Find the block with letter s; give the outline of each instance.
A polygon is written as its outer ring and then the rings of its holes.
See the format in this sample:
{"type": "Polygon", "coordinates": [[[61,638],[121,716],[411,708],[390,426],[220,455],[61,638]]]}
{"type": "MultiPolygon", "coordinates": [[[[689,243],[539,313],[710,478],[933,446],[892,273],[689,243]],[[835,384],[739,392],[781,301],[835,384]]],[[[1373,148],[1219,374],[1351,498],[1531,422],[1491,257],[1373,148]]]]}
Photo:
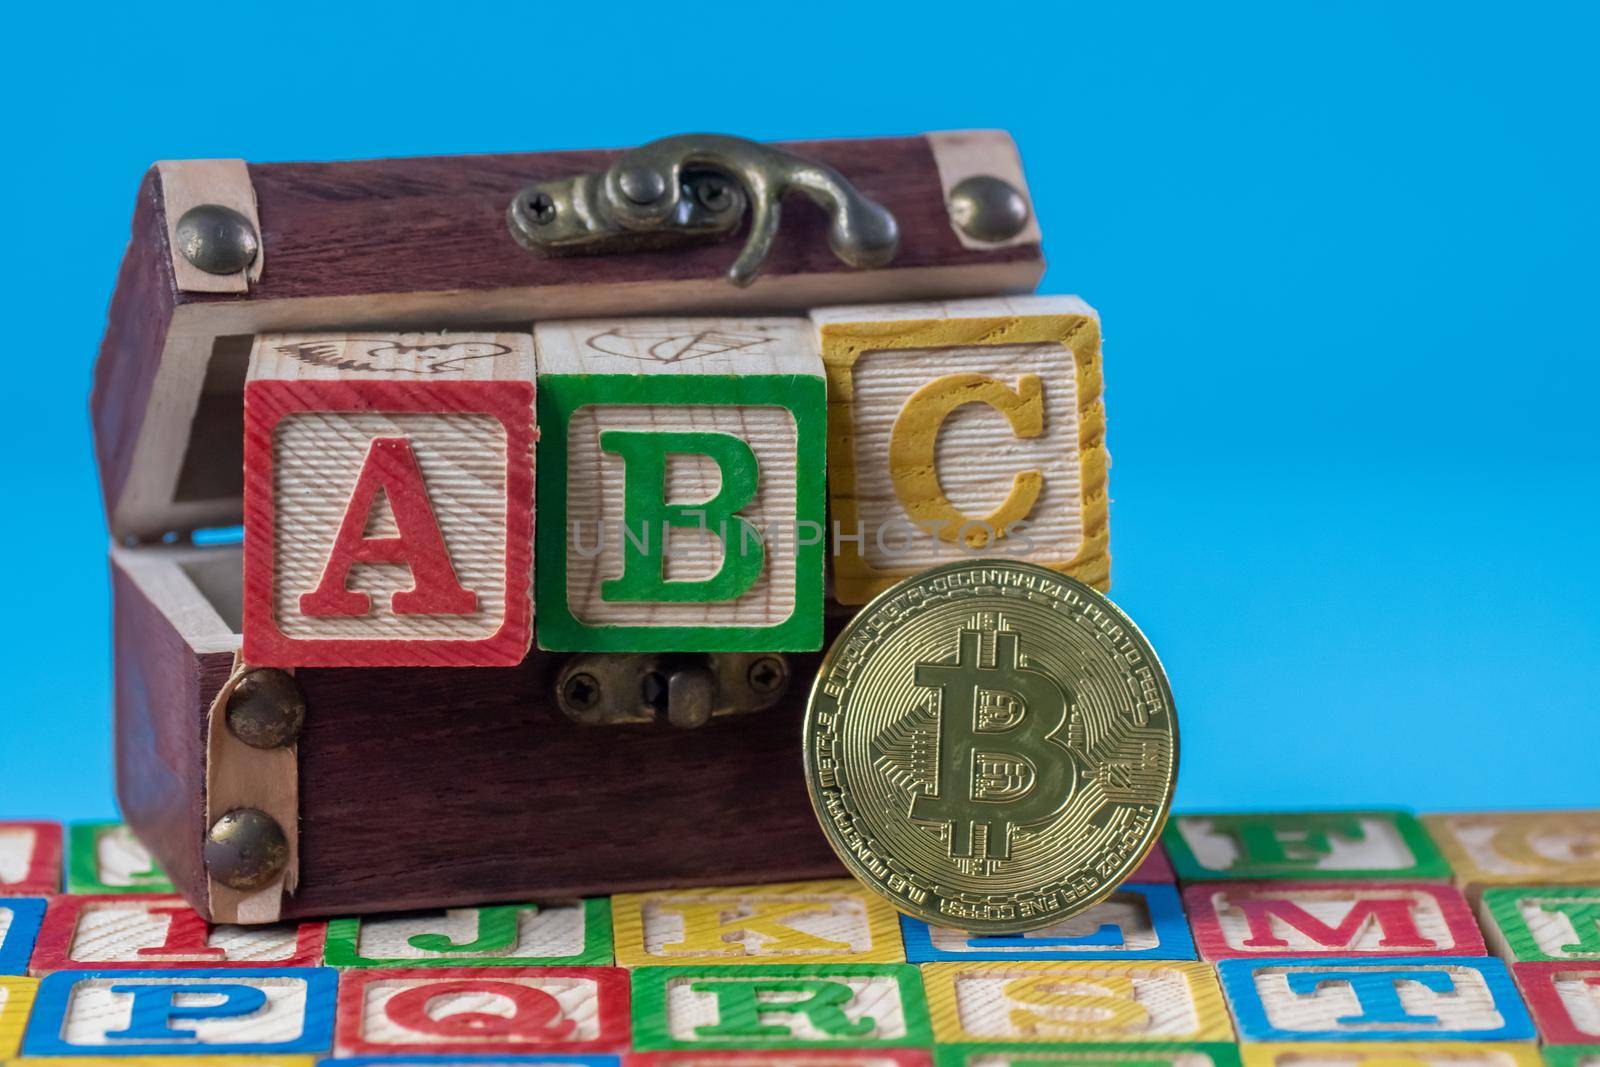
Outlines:
{"type": "Polygon", "coordinates": [[[531,535],[533,496],[533,361],[530,335],[514,333],[371,334],[261,334],[255,339],[245,394],[245,529],[243,653],[252,664],[268,666],[515,666],[531,643],[531,535]]]}

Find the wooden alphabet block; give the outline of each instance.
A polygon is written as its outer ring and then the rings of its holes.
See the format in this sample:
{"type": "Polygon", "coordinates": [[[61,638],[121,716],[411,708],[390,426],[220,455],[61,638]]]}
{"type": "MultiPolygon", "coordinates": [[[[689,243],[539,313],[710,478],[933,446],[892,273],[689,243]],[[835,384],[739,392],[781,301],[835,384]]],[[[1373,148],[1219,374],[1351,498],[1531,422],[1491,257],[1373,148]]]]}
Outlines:
{"type": "Polygon", "coordinates": [[[856,880],[839,880],[730,888],[690,889],[614,895],[612,921],[616,939],[617,962],[622,965],[709,963],[854,963],[899,962],[904,960],[895,910],[856,880]]]}
{"type": "Polygon", "coordinates": [[[810,329],[803,319],[662,319],[539,323],[534,327],[539,379],[539,475],[546,503],[538,517],[540,648],[557,650],[668,651],[701,650],[815,650],[822,642],[826,386],[810,329]]]}
{"type": "Polygon", "coordinates": [[[1457,883],[1466,888],[1500,885],[1600,884],[1600,810],[1431,814],[1423,816],[1423,821],[1454,869],[1457,883]]]}
{"type": "Polygon", "coordinates": [[[638,967],[633,973],[633,1043],[638,1050],[767,1049],[829,1048],[860,1049],[893,1046],[927,1046],[933,1039],[917,968],[902,964],[854,964],[846,965],[766,965],[638,967]]]}
{"type": "Polygon", "coordinates": [[[1427,833],[1413,816],[1398,810],[1217,814],[1182,814],[1168,820],[1162,839],[1179,880],[1306,879],[1367,881],[1447,878],[1450,870],[1427,833]]]}
{"type": "Polygon", "coordinates": [[[28,973],[30,960],[47,905],[47,900],[36,898],[0,898],[0,975],[23,975],[28,973]]]}
{"type": "Polygon", "coordinates": [[[173,893],[174,886],[130,828],[120,822],[81,822],[70,825],[67,880],[69,893],[98,894],[123,893],[173,893]]]}
{"type": "Polygon", "coordinates": [[[1160,883],[1171,884],[1176,881],[1176,877],[1163,845],[1158,841],[1153,846],[1141,864],[1129,878],[1129,882],[1142,883],[1160,883]]]}
{"type": "Polygon", "coordinates": [[[434,1067],[512,1067],[525,1064],[538,1064],[547,1067],[621,1067],[624,1058],[614,1054],[472,1055],[430,1055],[409,1056],[342,1056],[321,1060],[316,1067],[401,1067],[407,1065],[434,1067]]]}
{"type": "Polygon", "coordinates": [[[1202,959],[1214,960],[1258,956],[1440,955],[1447,956],[1479,955],[1486,948],[1466,900],[1451,886],[1435,883],[1255,881],[1193,884],[1184,889],[1184,898],[1202,959]]]}
{"type": "Polygon", "coordinates": [[[0,975],[0,1060],[15,1055],[19,1050],[35,999],[38,981],[29,977],[0,975]]]}
{"type": "Polygon", "coordinates": [[[609,905],[603,898],[551,905],[514,904],[397,915],[339,919],[329,922],[325,961],[329,966],[358,968],[602,966],[612,963],[609,905]]]}
{"type": "Polygon", "coordinates": [[[1105,431],[1101,384],[1099,320],[1095,312],[1076,297],[1050,296],[823,309],[813,312],[829,383],[829,495],[835,529],[834,594],[841,603],[862,603],[897,579],[967,553],[1020,558],[1061,571],[1103,589],[1109,584],[1105,431]]]}
{"type": "Polygon", "coordinates": [[[630,1053],[623,1058],[623,1067],[933,1067],[933,1058],[927,1050],[906,1048],[846,1049],[819,1049],[676,1051],[630,1053]]]}
{"type": "Polygon", "coordinates": [[[1539,1037],[1547,1044],[1600,1044],[1600,964],[1574,964],[1561,962],[1513,963],[1512,971],[1537,1027],[1539,1037]]]}
{"type": "MultiPolygon", "coordinates": [[[[207,1067],[315,1067],[320,1062],[315,1055],[214,1055],[207,1053],[203,1059],[192,1055],[118,1055],[30,1057],[7,1061],[7,1067],[196,1067],[200,1065],[207,1067]]],[[[479,1067],[495,1067],[485,1063],[479,1067]]],[[[341,1067],[347,1062],[340,1060],[341,1067]]]]}
{"type": "Polygon", "coordinates": [[[948,960],[1036,960],[1195,959],[1195,949],[1177,892],[1171,885],[1129,883],[1115,891],[1105,900],[1064,922],[1018,935],[972,935],[964,931],[933,926],[908,916],[901,916],[907,960],[918,963],[948,960]]]}
{"type": "Polygon", "coordinates": [[[98,895],[57,896],[50,904],[31,963],[33,973],[86,968],[101,970],[212,967],[218,968],[315,967],[322,962],[325,927],[320,921],[257,926],[211,925],[177,895],[98,895]]]}
{"type": "Polygon", "coordinates": [[[331,1044],[336,971],[323,968],[57,971],[40,980],[36,1005],[23,1044],[28,1056],[96,1055],[115,1056],[170,1054],[205,1055],[307,1053],[327,1050],[331,1044]]]}
{"type": "Polygon", "coordinates": [[[1546,1045],[1543,1050],[1543,1056],[1545,1067],[1600,1067],[1600,1044],[1564,1046],[1546,1045]]]}
{"type": "Polygon", "coordinates": [[[1246,1044],[1240,1047],[1244,1067],[1543,1067],[1536,1047],[1530,1044],[1509,1042],[1345,1042],[1303,1042],[1246,1044]]]}
{"type": "Polygon", "coordinates": [[[60,892],[62,873],[62,833],[60,824],[40,821],[0,821],[0,896],[47,896],[60,892]]]}
{"type": "Polygon", "coordinates": [[[1543,887],[1500,887],[1485,889],[1481,899],[1484,928],[1495,950],[1508,961],[1600,962],[1600,886],[1543,887]]]}
{"type": "Polygon", "coordinates": [[[935,1033],[939,1042],[1010,1042],[1048,1044],[1091,1042],[1123,1043],[1232,1041],[1234,1032],[1210,966],[1195,962],[1023,962],[1003,963],[934,963],[923,968],[935,1033]]]}
{"type": "Polygon", "coordinates": [[[1510,1041],[1532,1039],[1534,1029],[1502,961],[1488,957],[1397,957],[1354,956],[1338,958],[1229,959],[1216,965],[1242,1041],[1510,1041]]]}
{"type": "Polygon", "coordinates": [[[1133,1067],[1241,1067],[1239,1046],[1223,1042],[1155,1043],[1150,1044],[1076,1042],[1050,1046],[1030,1043],[1010,1044],[942,1044],[935,1049],[935,1067],[1074,1067],[1110,1067],[1114,1065],[1133,1067]]]}
{"type": "Polygon", "coordinates": [[[531,539],[533,496],[533,367],[531,338],[519,333],[362,334],[264,334],[256,336],[245,393],[243,655],[251,664],[269,666],[516,666],[531,642],[531,539]]]}
{"type": "Polygon", "coordinates": [[[456,1055],[497,1055],[517,1053],[600,1053],[624,1050],[628,1044],[628,973],[617,968],[444,967],[345,971],[339,993],[337,1048],[341,1055],[423,1054],[456,1055]]]}

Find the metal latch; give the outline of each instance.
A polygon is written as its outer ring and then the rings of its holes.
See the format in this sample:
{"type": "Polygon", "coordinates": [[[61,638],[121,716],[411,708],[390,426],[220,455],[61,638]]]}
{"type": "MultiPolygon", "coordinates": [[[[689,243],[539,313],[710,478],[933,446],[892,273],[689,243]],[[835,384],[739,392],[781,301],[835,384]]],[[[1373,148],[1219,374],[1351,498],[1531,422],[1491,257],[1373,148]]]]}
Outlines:
{"type": "Polygon", "coordinates": [[[668,248],[725,238],[734,232],[749,206],[751,223],[745,245],[726,275],[735,286],[748,286],[762,270],[780,223],[780,200],[791,191],[799,191],[829,212],[828,243],[840,260],[855,268],[877,267],[891,262],[899,248],[899,228],[893,213],[860,193],[835,169],[783,150],[736,137],[708,134],[687,134],[664,138],[624,152],[607,171],[533,183],[518,193],[507,210],[509,230],[522,246],[541,255],[583,255],[668,248]]]}
{"type": "Polygon", "coordinates": [[[772,653],[637,654],[587,653],[569,657],[556,678],[556,702],[566,716],[583,725],[647,724],[665,720],[678,727],[700,727],[714,717],[760,711],[775,705],[786,693],[792,673],[784,655],[772,653]]]}

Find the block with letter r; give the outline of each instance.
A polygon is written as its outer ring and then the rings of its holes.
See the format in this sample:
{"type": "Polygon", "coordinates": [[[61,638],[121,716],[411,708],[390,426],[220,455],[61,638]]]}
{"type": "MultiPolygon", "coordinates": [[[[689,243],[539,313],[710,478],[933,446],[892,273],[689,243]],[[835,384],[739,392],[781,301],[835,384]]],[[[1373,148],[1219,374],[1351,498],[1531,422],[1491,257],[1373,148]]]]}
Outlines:
{"type": "Polygon", "coordinates": [[[169,970],[72,970],[56,972],[43,977],[22,1047],[26,1056],[116,1056],[316,1053],[331,1049],[336,972],[325,967],[239,970],[211,969],[169,970]]]}
{"type": "Polygon", "coordinates": [[[1242,1041],[1524,1041],[1534,1037],[1533,1026],[1503,962],[1490,957],[1351,957],[1310,959],[1297,957],[1223,960],[1216,965],[1242,1041]]]}
{"type": "Polygon", "coordinates": [[[538,645],[557,651],[807,651],[822,644],[826,389],[810,326],[804,319],[661,319],[538,323],[534,329],[539,388],[538,475],[543,503],[538,516],[538,645]]]}
{"type": "Polygon", "coordinates": [[[1252,956],[1439,955],[1443,956],[1480,955],[1486,948],[1466,899],[1452,885],[1424,882],[1321,882],[1264,880],[1233,882],[1201,882],[1185,887],[1184,898],[1202,958],[1213,960],[1252,956]]]}
{"type": "Polygon", "coordinates": [[[1163,842],[1180,881],[1259,879],[1385,880],[1444,879],[1450,874],[1448,865],[1419,821],[1401,810],[1264,813],[1188,813],[1172,816],[1164,830],[1163,842]]]}
{"type": "Polygon", "coordinates": [[[824,1048],[855,1049],[928,1046],[933,1040],[918,970],[906,964],[815,965],[643,966],[633,970],[633,1044],[639,1051],[824,1048]]]}
{"type": "Polygon", "coordinates": [[[943,1044],[936,1047],[934,1067],[1242,1067],[1237,1045],[1222,1042],[1154,1043],[1149,1044],[1076,1042],[1069,1045],[1045,1046],[1027,1043],[995,1043],[943,1044]]]}
{"type": "Polygon", "coordinates": [[[1600,964],[1600,885],[1583,886],[1495,887],[1484,890],[1480,903],[1485,929],[1496,950],[1509,962],[1588,962],[1600,964]]]}
{"type": "Polygon", "coordinates": [[[907,960],[918,963],[948,960],[1027,960],[1195,959],[1195,949],[1177,892],[1169,885],[1126,883],[1097,904],[1070,918],[1040,929],[1016,935],[976,935],[956,929],[934,926],[908,916],[900,916],[907,960]]]}

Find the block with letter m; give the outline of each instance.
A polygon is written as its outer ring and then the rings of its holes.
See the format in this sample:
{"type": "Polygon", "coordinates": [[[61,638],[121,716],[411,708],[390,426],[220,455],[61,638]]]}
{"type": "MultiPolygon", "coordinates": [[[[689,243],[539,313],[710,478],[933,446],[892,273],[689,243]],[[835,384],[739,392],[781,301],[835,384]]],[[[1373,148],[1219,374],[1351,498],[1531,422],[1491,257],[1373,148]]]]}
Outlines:
{"type": "Polygon", "coordinates": [[[1203,883],[1186,886],[1184,898],[1202,957],[1213,960],[1248,956],[1321,955],[1477,955],[1486,950],[1469,905],[1457,889],[1443,883],[1309,882],[1285,880],[1203,883]]]}

